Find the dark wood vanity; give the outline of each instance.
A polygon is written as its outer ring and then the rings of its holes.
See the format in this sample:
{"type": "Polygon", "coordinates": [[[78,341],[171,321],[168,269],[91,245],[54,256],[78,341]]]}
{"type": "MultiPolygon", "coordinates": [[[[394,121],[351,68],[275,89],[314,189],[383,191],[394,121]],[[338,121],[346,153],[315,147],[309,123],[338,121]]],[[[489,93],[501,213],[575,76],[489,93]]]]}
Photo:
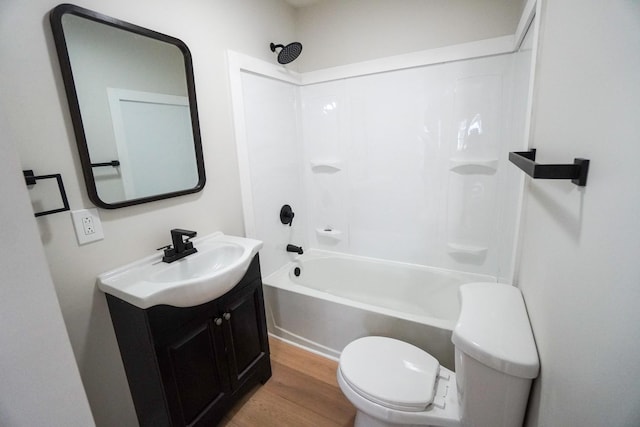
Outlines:
{"type": "Polygon", "coordinates": [[[217,299],[194,307],[180,308],[167,305],[160,305],[142,309],[111,295],[106,295],[116,335],[140,425],[157,427],[168,426],[215,426],[235,402],[258,383],[264,383],[271,377],[271,371],[259,259],[256,254],[242,280],[226,294],[217,299]]]}

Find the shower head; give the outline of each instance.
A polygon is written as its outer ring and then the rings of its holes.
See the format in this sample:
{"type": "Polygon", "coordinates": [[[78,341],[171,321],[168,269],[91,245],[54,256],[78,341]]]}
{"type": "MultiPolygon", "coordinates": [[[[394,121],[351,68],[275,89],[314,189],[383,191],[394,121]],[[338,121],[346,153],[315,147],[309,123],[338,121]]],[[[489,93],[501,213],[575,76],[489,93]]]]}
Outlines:
{"type": "Polygon", "coordinates": [[[275,52],[277,48],[281,49],[278,55],[277,59],[280,64],[287,64],[295,60],[300,54],[302,50],[302,44],[298,42],[294,42],[285,46],[281,44],[277,44],[271,43],[270,46],[272,52],[275,52]]]}

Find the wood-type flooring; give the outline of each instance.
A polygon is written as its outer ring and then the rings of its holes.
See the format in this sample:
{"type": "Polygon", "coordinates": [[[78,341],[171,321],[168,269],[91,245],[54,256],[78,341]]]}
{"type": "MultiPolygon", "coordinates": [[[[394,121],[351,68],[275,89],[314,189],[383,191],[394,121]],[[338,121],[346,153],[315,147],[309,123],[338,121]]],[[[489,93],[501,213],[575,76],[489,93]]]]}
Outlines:
{"type": "Polygon", "coordinates": [[[270,345],[272,369],[272,376],[265,385],[258,385],[241,401],[236,404],[223,420],[220,426],[227,427],[352,427],[356,410],[341,392],[336,379],[337,362],[303,350],[274,338],[270,338],[270,345]]]}

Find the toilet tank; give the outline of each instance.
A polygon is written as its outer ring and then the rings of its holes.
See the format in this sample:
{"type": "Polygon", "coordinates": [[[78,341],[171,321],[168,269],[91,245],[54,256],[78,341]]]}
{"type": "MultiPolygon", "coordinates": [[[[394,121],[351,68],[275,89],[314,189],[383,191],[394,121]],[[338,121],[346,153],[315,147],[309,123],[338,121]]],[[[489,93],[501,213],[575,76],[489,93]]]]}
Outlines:
{"type": "Polygon", "coordinates": [[[523,298],[519,289],[509,285],[493,283],[470,283],[460,287],[461,312],[452,336],[452,341],[455,347],[455,367],[462,426],[520,427],[522,425],[532,380],[539,374],[539,361],[532,332],[523,298]]]}

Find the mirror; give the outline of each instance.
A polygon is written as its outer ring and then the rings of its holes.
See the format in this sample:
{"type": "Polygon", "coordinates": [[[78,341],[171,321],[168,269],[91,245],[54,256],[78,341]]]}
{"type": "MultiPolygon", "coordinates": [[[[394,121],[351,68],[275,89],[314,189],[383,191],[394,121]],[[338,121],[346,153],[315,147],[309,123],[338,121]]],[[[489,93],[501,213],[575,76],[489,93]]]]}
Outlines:
{"type": "Polygon", "coordinates": [[[51,11],[50,19],[86,184],[90,200],[98,206],[111,209],[163,199],[200,191],[206,182],[197,110],[191,55],[186,45],[178,39],[69,4],[61,4],[51,11]]]}

